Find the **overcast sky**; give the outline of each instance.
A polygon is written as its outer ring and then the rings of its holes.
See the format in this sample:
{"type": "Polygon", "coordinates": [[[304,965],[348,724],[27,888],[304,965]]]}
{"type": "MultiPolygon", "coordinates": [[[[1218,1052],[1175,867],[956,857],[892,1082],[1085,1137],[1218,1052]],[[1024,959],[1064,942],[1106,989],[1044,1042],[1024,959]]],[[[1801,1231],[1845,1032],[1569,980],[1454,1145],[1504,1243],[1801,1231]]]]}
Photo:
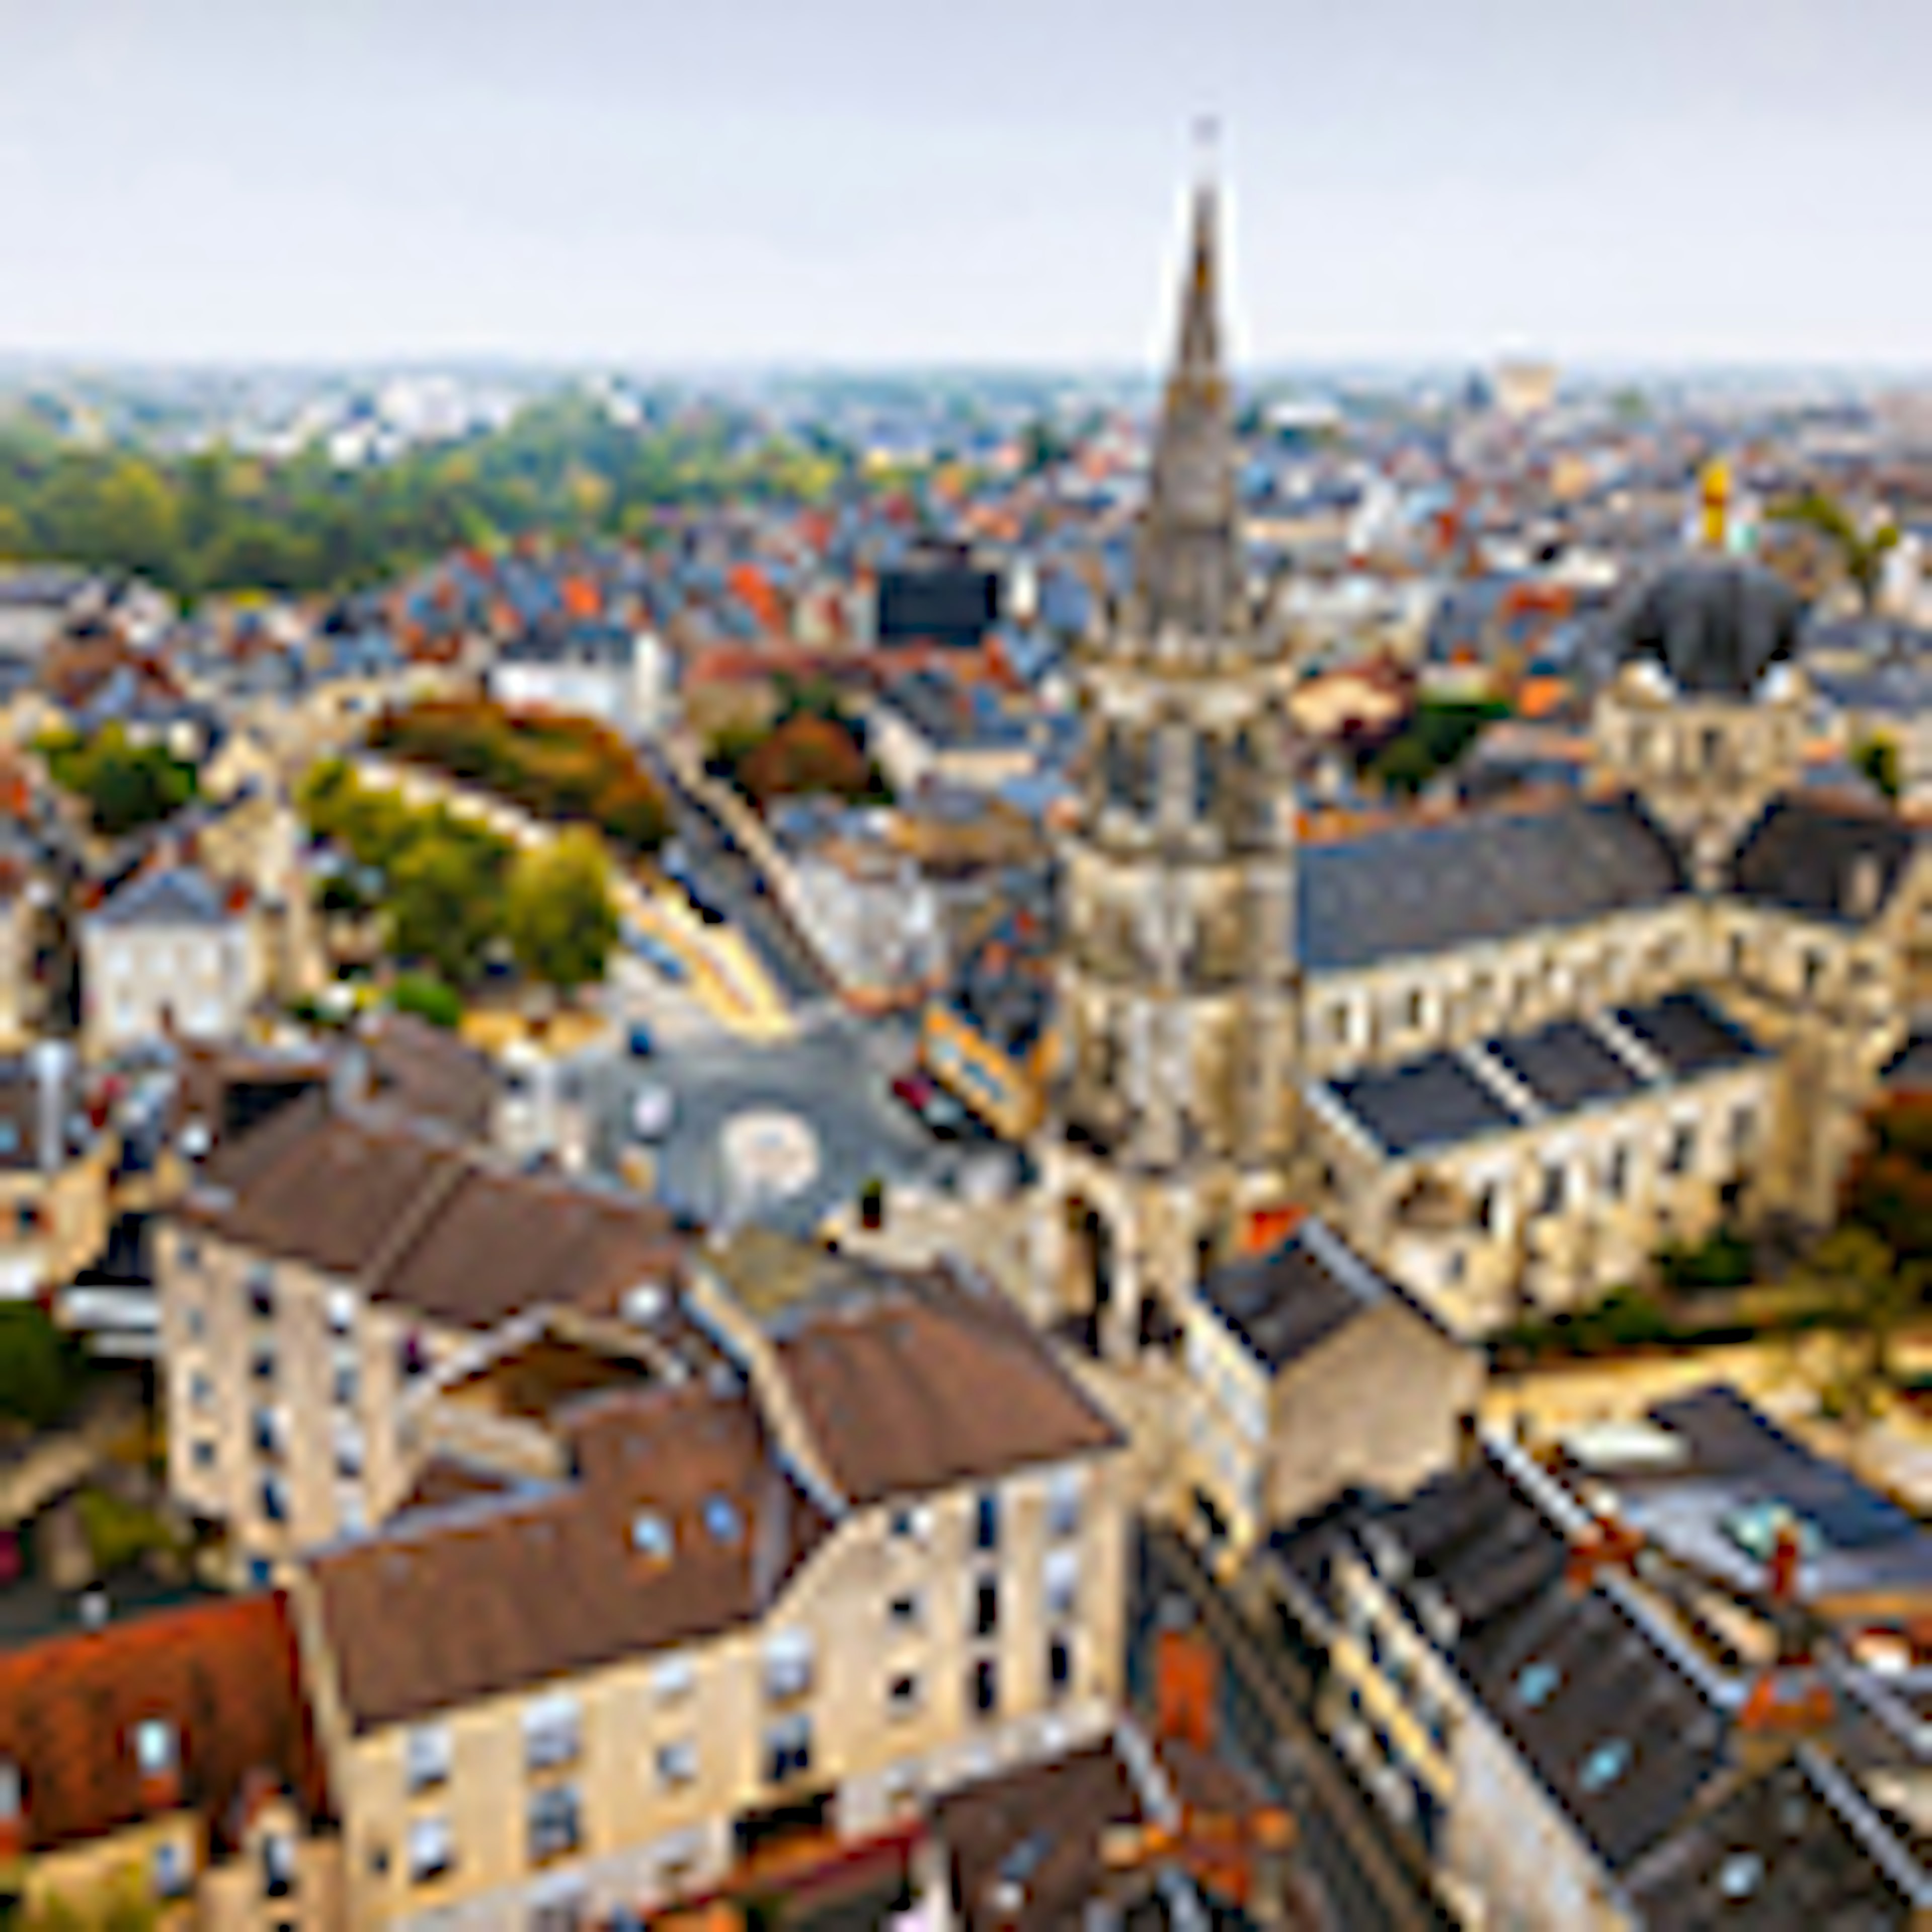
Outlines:
{"type": "Polygon", "coordinates": [[[1232,339],[1242,361],[1459,359],[1532,350],[1570,361],[1932,362],[1930,0],[0,0],[0,349],[159,357],[374,358],[480,353],[638,363],[1143,363],[1165,345],[1193,117],[1219,113],[1230,213],[1232,339]]]}

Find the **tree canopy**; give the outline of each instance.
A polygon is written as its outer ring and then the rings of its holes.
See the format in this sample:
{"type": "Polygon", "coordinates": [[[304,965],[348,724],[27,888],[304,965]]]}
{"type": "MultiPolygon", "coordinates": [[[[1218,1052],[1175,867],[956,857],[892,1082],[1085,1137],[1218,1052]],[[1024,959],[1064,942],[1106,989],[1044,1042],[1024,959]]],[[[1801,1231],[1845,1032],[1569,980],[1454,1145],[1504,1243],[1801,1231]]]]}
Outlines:
{"type": "Polygon", "coordinates": [[[586,828],[566,831],[547,846],[528,848],[519,854],[509,878],[506,920],[507,934],[518,964],[526,975],[568,994],[602,979],[618,937],[619,920],[610,892],[608,868],[600,842],[586,828]]]}
{"type": "Polygon", "coordinates": [[[39,746],[55,783],[87,802],[95,830],[114,838],[171,816],[195,796],[199,778],[196,767],[159,743],[134,744],[119,724],[110,723],[88,739],[66,731],[44,738],[39,746]]]}

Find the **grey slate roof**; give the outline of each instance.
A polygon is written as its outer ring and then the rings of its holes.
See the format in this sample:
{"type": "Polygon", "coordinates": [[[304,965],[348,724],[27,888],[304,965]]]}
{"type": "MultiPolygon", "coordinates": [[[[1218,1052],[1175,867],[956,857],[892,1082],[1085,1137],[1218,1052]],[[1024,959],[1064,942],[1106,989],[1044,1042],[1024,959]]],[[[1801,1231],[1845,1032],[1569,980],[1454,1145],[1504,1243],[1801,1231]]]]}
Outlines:
{"type": "Polygon", "coordinates": [[[1639,1089],[1640,1078],[1600,1035],[1579,1021],[1564,1019],[1533,1033],[1490,1042],[1489,1050],[1553,1111],[1568,1112],[1600,1100],[1619,1099],[1639,1089]]]}
{"type": "Polygon", "coordinates": [[[1682,864],[1668,838],[1630,801],[1576,801],[1544,810],[1478,812],[1439,823],[1397,826],[1354,838],[1305,847],[1299,858],[1298,919],[1300,956],[1306,970],[1346,970],[1402,956],[1424,956],[1540,928],[1563,927],[1665,902],[1684,890],[1682,864]]]}
{"type": "Polygon", "coordinates": [[[1400,1156],[1431,1144],[1450,1144],[1491,1132],[1508,1130],[1521,1124],[1518,1116],[1456,1056],[1438,1051],[1402,1065],[1328,1083],[1331,1090],[1390,1154],[1400,1156]]]}
{"type": "Polygon", "coordinates": [[[1610,650],[1620,662],[1648,657],[1661,664],[1681,691],[1701,696],[1748,697],[1772,664],[1797,656],[1804,618],[1804,604],[1789,587],[1762,567],[1726,560],[1700,559],[1673,564],[1641,586],[1612,610],[1606,622],[1610,650]]]}
{"type": "Polygon", "coordinates": [[[142,924],[214,926],[226,922],[230,916],[220,889],[204,874],[194,868],[176,866],[141,874],[106,900],[92,916],[104,925],[128,927],[142,924]]]}
{"type": "Polygon", "coordinates": [[[1640,1008],[1619,1009],[1616,1016],[1621,1024],[1645,1042],[1677,1078],[1686,1080],[1759,1056],[1762,1050],[1742,1027],[1723,1014],[1701,993],[1684,992],[1640,1008]]]}
{"type": "Polygon", "coordinates": [[[1732,862],[1731,888],[1742,899],[1837,924],[1857,924],[1882,910],[1905,872],[1916,846],[1914,831],[1891,811],[1789,795],[1774,801],[1744,839],[1732,862]],[[1877,888],[1868,908],[1858,899],[1861,861],[1877,888]]]}
{"type": "MultiPolygon", "coordinates": [[[[1494,1038],[1481,1043],[1480,1051],[1502,1064],[1548,1115],[1564,1115],[1595,1104],[1620,1101],[1644,1087],[1688,1082],[1757,1057],[1762,1050],[1744,1029],[1720,1012],[1701,992],[1677,993],[1641,1007],[1618,1009],[1613,1018],[1663,1065],[1663,1080],[1649,1078],[1624,1060],[1610,1038],[1588,1019],[1562,1021],[1528,1034],[1494,1038]]],[[[1412,1060],[1317,1084],[1312,1091],[1329,1094],[1394,1157],[1528,1125],[1529,1118],[1490,1084],[1459,1054],[1436,1050],[1412,1060]]]]}
{"type": "Polygon", "coordinates": [[[1210,1270],[1199,1285],[1200,1298],[1270,1373],[1276,1373],[1311,1352],[1358,1316],[1393,1298],[1402,1299],[1400,1289],[1317,1219],[1304,1220],[1289,1239],[1268,1254],[1228,1262],[1210,1270]]]}

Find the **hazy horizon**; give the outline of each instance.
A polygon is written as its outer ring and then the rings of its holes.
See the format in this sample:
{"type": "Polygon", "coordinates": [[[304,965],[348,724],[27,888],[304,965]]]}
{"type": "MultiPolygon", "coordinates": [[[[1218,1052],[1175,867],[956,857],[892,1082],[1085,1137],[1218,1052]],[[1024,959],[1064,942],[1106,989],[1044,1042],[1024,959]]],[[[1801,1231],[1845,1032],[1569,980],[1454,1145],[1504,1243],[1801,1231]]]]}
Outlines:
{"type": "Polygon", "coordinates": [[[1910,0],[1632,0],[1577,14],[1522,0],[1372,0],[1354,9],[1252,0],[1155,7],[1128,0],[988,0],[970,16],[863,0],[700,10],[638,0],[556,0],[542,10],[482,0],[67,0],[57,9],[0,0],[0,190],[9,212],[0,356],[46,364],[290,368],[483,364],[680,373],[1131,373],[1165,352],[1195,116],[1222,120],[1232,356],[1246,373],[1452,370],[1523,355],[1607,374],[1917,374],[1932,358],[1932,267],[1898,211],[1932,157],[1916,76],[1932,52],[1932,11],[1910,0]]]}

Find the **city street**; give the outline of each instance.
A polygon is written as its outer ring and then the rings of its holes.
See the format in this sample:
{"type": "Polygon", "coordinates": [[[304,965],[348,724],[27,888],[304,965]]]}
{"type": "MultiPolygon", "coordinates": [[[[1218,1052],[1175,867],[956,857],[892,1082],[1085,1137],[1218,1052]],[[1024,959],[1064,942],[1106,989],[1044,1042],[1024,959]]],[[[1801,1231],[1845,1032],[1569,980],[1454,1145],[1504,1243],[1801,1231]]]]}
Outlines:
{"type": "Polygon", "coordinates": [[[1455,1922],[1432,1898],[1418,1874],[1409,1869],[1364,1797],[1306,1718],[1293,1661],[1253,1632],[1178,1535],[1164,1528],[1147,1526],[1139,1538],[1130,1610],[1130,1680],[1137,1696],[1146,1691],[1153,1639],[1165,1607],[1178,1598],[1200,1620],[1220,1656],[1224,1747],[1288,1808],[1298,1822],[1311,1865],[1328,1896],[1338,1932],[1447,1928],[1455,1922]]]}

